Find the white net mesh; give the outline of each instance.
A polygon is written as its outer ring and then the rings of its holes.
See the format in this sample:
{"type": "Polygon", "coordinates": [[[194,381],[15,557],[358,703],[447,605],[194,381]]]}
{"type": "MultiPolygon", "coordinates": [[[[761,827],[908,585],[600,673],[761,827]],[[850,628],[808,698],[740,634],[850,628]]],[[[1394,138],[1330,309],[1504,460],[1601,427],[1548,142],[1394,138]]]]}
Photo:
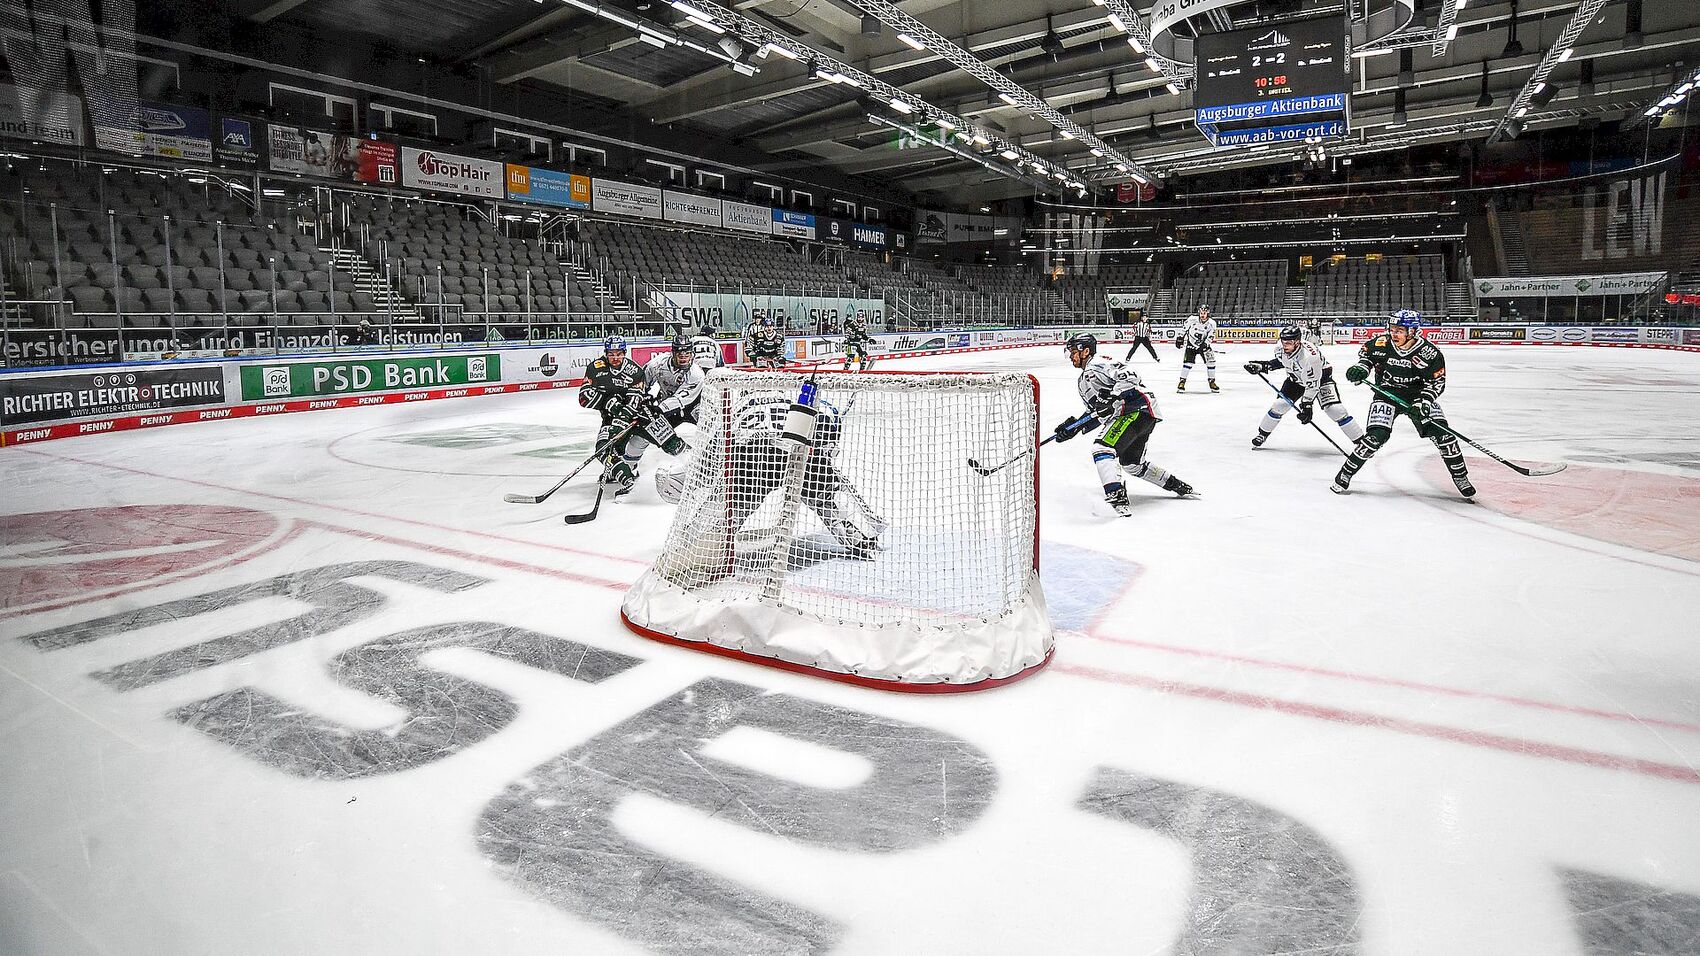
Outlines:
{"type": "Polygon", "coordinates": [[[1035,443],[1038,386],[1022,374],[821,374],[817,379],[819,402],[812,448],[783,442],[780,433],[805,377],[796,373],[727,371],[711,374],[697,417],[703,432],[683,485],[674,522],[660,557],[626,603],[628,621],[669,636],[714,643],[833,670],[905,680],[982,680],[1041,662],[1051,639],[1037,585],[1035,443]],[[936,650],[955,661],[942,674],[917,676],[906,669],[936,650]],[[977,660],[974,642],[983,642],[1011,660],[977,660]],[[987,466],[1018,460],[988,476],[976,473],[969,459],[987,466]],[[1009,628],[1036,628],[1042,635],[996,636],[1009,628]],[[798,640],[789,646],[771,639],[782,631],[798,640]],[[926,646],[904,648],[889,645],[906,639],[926,646]]]}

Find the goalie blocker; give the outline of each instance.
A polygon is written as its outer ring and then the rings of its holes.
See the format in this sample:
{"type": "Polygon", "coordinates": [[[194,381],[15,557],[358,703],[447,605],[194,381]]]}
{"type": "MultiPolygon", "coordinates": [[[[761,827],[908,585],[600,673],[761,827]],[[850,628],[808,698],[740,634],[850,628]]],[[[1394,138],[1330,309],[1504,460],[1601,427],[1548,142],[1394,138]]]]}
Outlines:
{"type": "Polygon", "coordinates": [[[698,449],[676,490],[678,511],[660,556],[626,594],[621,615],[628,627],[648,637],[795,671],[899,691],[952,692],[997,686],[1030,674],[1049,660],[1054,641],[1037,568],[1037,467],[1031,454],[988,478],[974,474],[968,458],[1012,459],[1037,445],[1037,383],[1025,374],[815,372],[813,399],[803,394],[806,376],[794,372],[723,369],[710,373],[700,405],[698,449]],[[813,428],[800,435],[798,405],[813,409],[813,428]]]}

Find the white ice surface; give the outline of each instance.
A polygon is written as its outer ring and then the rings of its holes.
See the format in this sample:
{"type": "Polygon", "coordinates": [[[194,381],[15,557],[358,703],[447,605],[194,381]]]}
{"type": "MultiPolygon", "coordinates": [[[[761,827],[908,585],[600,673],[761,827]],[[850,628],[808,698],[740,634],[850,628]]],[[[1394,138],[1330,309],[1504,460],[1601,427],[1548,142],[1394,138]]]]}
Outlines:
{"type": "MultiPolygon", "coordinates": [[[[1317,952],[1555,954],[1696,951],[1700,872],[1700,516],[1700,356],[1637,350],[1453,347],[1445,405],[1454,425],[1513,458],[1573,462],[1551,495],[1576,495],[1595,534],[1495,510],[1522,479],[1471,452],[1482,503],[1466,504],[1433,479],[1434,448],[1403,425],[1344,498],[1326,490],[1338,456],[1290,415],[1263,450],[1248,441],[1272,393],[1238,366],[1266,349],[1240,346],[1222,354],[1224,393],[1169,394],[1149,455],[1203,493],[1184,502],[1134,483],[1135,516],[1118,520],[1102,502],[1084,438],[1042,451],[1046,589],[1062,630],[1054,664],[1024,683],[966,697],[899,697],[645,642],[617,622],[621,591],[649,562],[670,518],[649,480],[589,525],[565,527],[559,514],[588,504],[588,481],[537,507],[502,503],[502,492],[544,489],[588,450],[595,422],[564,393],[536,393],[199,424],[0,449],[0,516],[121,506],[234,506],[277,516],[282,527],[230,563],[36,611],[35,576],[12,576],[0,617],[0,954],[278,954],[714,952],[733,904],[688,911],[634,899],[643,927],[519,883],[484,850],[489,805],[512,786],[553,801],[541,766],[592,741],[613,754],[638,738],[598,738],[709,677],[949,734],[990,763],[976,795],[923,767],[896,786],[865,755],[747,725],[689,744],[702,776],[670,778],[714,803],[729,765],[815,789],[823,806],[859,787],[881,787],[894,816],[925,793],[938,809],[878,853],[822,837],[799,840],[745,796],[712,813],[646,792],[616,802],[613,823],[634,845],[820,918],[832,953],[1260,953],[1310,938],[1317,952]],[[408,709],[331,679],[330,658],[400,630],[459,621],[513,624],[642,661],[595,684],[461,646],[424,651],[421,665],[513,699],[518,714],[494,733],[407,770],[341,779],[292,776],[267,761],[265,721],[305,714],[358,731],[402,732],[408,709]],[[454,594],[393,580],[361,579],[389,602],[349,626],[130,688],[95,673],[302,612],[283,595],[49,651],[22,639],[38,632],[322,565],[379,560],[416,562],[489,580],[454,594]],[[284,711],[237,727],[260,743],[246,752],[169,716],[177,708],[246,686],[283,701],[284,711]],[[1649,504],[1600,493],[1600,470],[1661,480],[1653,525],[1619,517],[1649,504]],[[1094,778],[1157,784],[1110,793],[1128,813],[1169,817],[1186,836],[1081,806],[1094,778]],[[1602,880],[1632,887],[1619,896],[1588,894],[1602,880]]],[[[1041,379],[1044,423],[1078,411],[1062,350],[1043,348],[887,363],[889,368],[1030,369],[1041,379]]],[[[69,567],[59,539],[15,519],[0,573],[69,567]]],[[[538,881],[594,881],[622,864],[587,851],[538,881]]],[[[115,539],[106,550],[181,557],[207,536],[181,535],[175,545],[115,539]]],[[[1171,392],[1179,353],[1136,363],[1154,387],[1171,392]]],[[[536,833],[538,851],[581,837],[578,824],[536,833]]],[[[775,928],[772,951],[804,951],[775,928]]]]}

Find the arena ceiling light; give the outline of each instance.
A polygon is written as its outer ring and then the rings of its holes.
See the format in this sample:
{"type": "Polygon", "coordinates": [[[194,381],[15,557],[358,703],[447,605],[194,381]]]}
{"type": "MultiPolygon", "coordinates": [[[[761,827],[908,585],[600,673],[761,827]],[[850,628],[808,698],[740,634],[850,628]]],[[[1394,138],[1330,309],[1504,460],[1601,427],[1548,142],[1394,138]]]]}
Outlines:
{"type": "MultiPolygon", "coordinates": [[[[1486,140],[1486,145],[1493,145],[1508,134],[1510,123],[1527,115],[1532,99],[1583,31],[1595,18],[1609,0],[1581,0],[1566,25],[1519,92],[1514,97],[1486,140]]],[[[1513,5],[1513,35],[1515,30],[1515,5],[1513,5]]]]}
{"type": "MultiPolygon", "coordinates": [[[[866,91],[869,96],[889,102],[900,99],[919,113],[925,113],[942,127],[947,125],[957,139],[979,146],[1014,152],[1021,161],[1041,170],[1055,168],[1053,163],[1029,152],[1011,139],[993,136],[962,117],[884,82],[872,74],[822,51],[785,36],[733,9],[711,0],[689,0],[689,5],[745,43],[775,52],[795,60],[807,60],[811,75],[826,82],[845,85],[866,91]]],[[[990,169],[1024,182],[1032,181],[999,165],[987,165],[990,169]]],[[[870,120],[897,128],[908,128],[886,118],[870,115],[870,120]]],[[[585,10],[594,7],[588,0],[563,0],[585,10]]],[[[937,34],[911,32],[913,37],[930,43],[937,34]]],[[[920,137],[930,144],[955,151],[952,145],[943,145],[929,137],[920,137]]],[[[950,137],[940,137],[948,144],[950,137]]]]}
{"type": "Polygon", "coordinates": [[[1024,173],[1022,163],[1016,162],[1009,167],[998,164],[988,157],[957,145],[950,137],[945,137],[940,141],[933,140],[927,132],[905,122],[875,113],[868,113],[867,118],[870,123],[891,128],[917,139],[925,141],[957,157],[974,163],[1000,176],[1025,184],[1036,191],[1060,195],[1060,189],[1046,179],[1033,177],[1024,173]]]}
{"type": "Polygon", "coordinates": [[[1660,116],[1668,110],[1678,105],[1695,90],[1700,87],[1700,68],[1696,68],[1679,76],[1643,109],[1641,109],[1625,123],[1624,128],[1628,129],[1660,116]]]}
{"type": "Polygon", "coordinates": [[[1103,150],[1110,161],[1124,163],[1138,170],[1138,164],[1121,154],[1038,97],[973,54],[901,10],[888,0],[846,0],[866,13],[872,14],[895,29],[922,41],[929,50],[985,84],[1004,102],[1048,123],[1057,130],[1085,143],[1090,147],[1103,150]]]}

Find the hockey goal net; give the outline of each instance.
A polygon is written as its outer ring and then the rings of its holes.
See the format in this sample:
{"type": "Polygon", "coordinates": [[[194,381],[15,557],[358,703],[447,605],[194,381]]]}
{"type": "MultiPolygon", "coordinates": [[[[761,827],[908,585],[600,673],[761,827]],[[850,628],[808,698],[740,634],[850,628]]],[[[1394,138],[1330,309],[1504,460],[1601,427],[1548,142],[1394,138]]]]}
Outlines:
{"type": "Polygon", "coordinates": [[[1054,642],[1038,574],[1036,444],[1038,385],[1026,374],[821,372],[814,377],[812,436],[805,444],[784,435],[808,376],[794,372],[722,370],[710,374],[698,411],[699,431],[691,461],[669,496],[678,498],[675,518],[659,557],[626,594],[621,617],[639,634],[792,669],[899,690],[950,691],[985,688],[1023,676],[1047,662],[1054,642]],[[970,458],[986,465],[1015,461],[986,476],[969,465],[970,458]]]}

